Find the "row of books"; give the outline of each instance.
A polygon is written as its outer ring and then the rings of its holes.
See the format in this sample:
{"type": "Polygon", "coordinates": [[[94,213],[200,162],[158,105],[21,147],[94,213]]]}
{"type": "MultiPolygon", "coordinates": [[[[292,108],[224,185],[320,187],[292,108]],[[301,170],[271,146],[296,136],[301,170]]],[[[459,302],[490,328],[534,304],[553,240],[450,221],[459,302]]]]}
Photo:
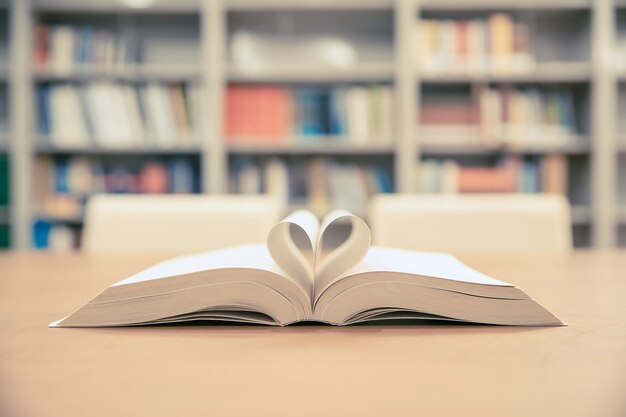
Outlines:
{"type": "Polygon", "coordinates": [[[420,45],[420,53],[416,55],[416,65],[420,70],[430,72],[513,72],[528,71],[532,69],[535,62],[531,39],[531,30],[525,22],[515,21],[511,14],[501,13],[493,13],[485,19],[457,20],[447,19],[424,19],[419,22],[415,31],[416,45],[420,45]]]}
{"type": "Polygon", "coordinates": [[[309,87],[291,88],[276,86],[264,86],[232,85],[227,88],[225,100],[225,132],[230,144],[275,145],[294,141],[305,144],[313,142],[321,137],[327,138],[331,136],[348,143],[358,145],[391,143],[393,132],[392,124],[393,106],[393,95],[391,87],[382,85],[356,86],[341,88],[321,88],[309,87]]]}
{"type": "Polygon", "coordinates": [[[305,206],[321,217],[333,208],[341,207],[361,212],[372,194],[393,192],[393,184],[390,172],[387,168],[373,164],[369,165],[341,162],[323,158],[317,158],[287,162],[283,159],[271,158],[263,163],[244,157],[239,157],[234,161],[231,171],[229,188],[231,192],[252,194],[267,193],[275,196],[287,206],[305,206]]]}
{"type": "Polygon", "coordinates": [[[580,130],[573,93],[569,88],[516,87],[508,85],[497,87],[490,87],[482,85],[475,85],[471,93],[452,91],[423,96],[420,116],[420,134],[425,142],[441,142],[447,139],[455,140],[460,137],[469,141],[478,140],[484,144],[501,142],[513,145],[532,144],[549,145],[563,145],[577,135],[580,130]]]}
{"type": "Polygon", "coordinates": [[[36,182],[35,199],[38,212],[44,217],[55,219],[74,219],[82,217],[83,207],[88,197],[95,194],[102,193],[188,193],[199,192],[199,173],[188,158],[177,157],[166,161],[156,160],[124,164],[114,161],[108,163],[85,157],[72,157],[70,158],[38,158],[36,166],[36,182]]]}
{"type": "Polygon", "coordinates": [[[440,160],[430,159],[422,162],[417,174],[418,192],[423,193],[536,193],[540,192],[567,195],[568,167],[566,157],[562,155],[551,154],[540,157],[530,157],[522,158],[511,156],[505,158],[494,166],[464,166],[453,160],[440,160]]]}
{"type": "Polygon", "coordinates": [[[103,147],[138,147],[143,146],[166,147],[181,147],[193,145],[195,138],[195,90],[189,86],[176,83],[167,84],[153,83],[138,86],[105,82],[95,82],[80,86],[68,84],[41,85],[37,90],[37,114],[38,128],[41,135],[48,138],[51,144],[60,147],[85,147],[92,144],[103,147]]]}
{"type": "Polygon", "coordinates": [[[86,25],[77,26],[37,24],[34,33],[34,51],[33,62],[37,71],[49,71],[59,74],[68,74],[75,70],[87,69],[92,70],[110,70],[138,62],[138,50],[137,46],[115,33],[86,25]]]}

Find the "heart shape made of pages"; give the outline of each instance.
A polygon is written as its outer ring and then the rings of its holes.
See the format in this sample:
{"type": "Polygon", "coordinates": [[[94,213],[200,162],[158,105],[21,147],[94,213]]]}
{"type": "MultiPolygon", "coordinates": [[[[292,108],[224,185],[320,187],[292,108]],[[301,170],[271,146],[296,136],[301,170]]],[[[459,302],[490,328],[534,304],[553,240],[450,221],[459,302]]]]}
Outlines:
{"type": "Polygon", "coordinates": [[[305,288],[309,288],[317,295],[334,280],[349,270],[364,258],[370,246],[371,240],[371,233],[367,224],[360,218],[344,210],[336,210],[327,215],[320,224],[316,217],[310,212],[305,210],[298,210],[293,213],[273,227],[268,235],[267,246],[270,254],[278,266],[305,288]],[[321,253],[324,240],[334,229],[347,223],[350,225],[350,233],[343,239],[329,253],[321,253]],[[301,236],[298,240],[305,243],[298,246],[293,236],[301,236]]]}

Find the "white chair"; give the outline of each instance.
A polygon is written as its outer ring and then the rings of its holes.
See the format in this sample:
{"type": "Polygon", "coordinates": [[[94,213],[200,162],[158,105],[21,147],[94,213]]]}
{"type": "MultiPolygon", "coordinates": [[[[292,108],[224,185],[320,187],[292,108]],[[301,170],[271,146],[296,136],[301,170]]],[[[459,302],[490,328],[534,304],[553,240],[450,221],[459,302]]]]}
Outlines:
{"type": "Polygon", "coordinates": [[[83,248],[88,253],[157,253],[180,254],[224,248],[233,245],[265,242],[269,230],[280,219],[283,209],[278,201],[270,197],[234,195],[230,196],[176,195],[103,195],[91,197],[86,208],[83,248]]]}
{"type": "Polygon", "coordinates": [[[569,205],[564,197],[555,195],[528,195],[518,194],[496,195],[472,195],[376,195],[369,204],[368,218],[372,231],[372,244],[415,250],[431,250],[435,251],[496,253],[522,251],[565,253],[572,249],[572,238],[569,205]]]}

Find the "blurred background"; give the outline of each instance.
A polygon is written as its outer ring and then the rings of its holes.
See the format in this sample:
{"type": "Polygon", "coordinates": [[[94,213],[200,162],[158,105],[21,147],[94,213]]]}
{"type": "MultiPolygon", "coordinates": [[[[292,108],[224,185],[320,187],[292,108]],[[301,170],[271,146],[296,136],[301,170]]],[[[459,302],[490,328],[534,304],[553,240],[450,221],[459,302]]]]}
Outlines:
{"type": "Polygon", "coordinates": [[[374,194],[550,193],[565,196],[570,206],[572,231],[575,247],[626,247],[626,0],[505,1],[501,0],[257,0],[0,0],[0,248],[68,251],[80,247],[86,202],[97,193],[189,194],[270,194],[281,202],[283,212],[306,207],[320,215],[341,206],[367,218],[367,203],[374,194]]]}

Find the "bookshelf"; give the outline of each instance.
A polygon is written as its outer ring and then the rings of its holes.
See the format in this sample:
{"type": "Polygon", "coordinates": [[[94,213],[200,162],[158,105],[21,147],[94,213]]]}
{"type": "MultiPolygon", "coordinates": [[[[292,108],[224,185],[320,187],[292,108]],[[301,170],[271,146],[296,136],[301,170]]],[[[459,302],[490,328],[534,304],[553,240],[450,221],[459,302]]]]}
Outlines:
{"type": "MultiPolygon", "coordinates": [[[[626,141],[626,125],[622,116],[626,110],[626,64],[611,58],[626,46],[626,3],[620,0],[566,0],[550,3],[534,0],[504,5],[501,0],[369,0],[319,1],[271,0],[156,1],[0,0],[0,58],[12,51],[11,59],[0,59],[0,85],[0,155],[7,154],[11,162],[12,210],[0,207],[0,224],[12,223],[13,247],[31,249],[34,222],[43,221],[50,227],[61,224],[76,233],[82,226],[82,211],[63,216],[42,209],[37,190],[41,175],[36,173],[40,165],[90,161],[104,172],[118,172],[116,164],[139,177],[145,164],[157,163],[167,167],[183,160],[193,175],[193,191],[205,193],[276,190],[289,208],[310,207],[322,212],[338,202],[313,200],[305,189],[321,189],[306,178],[308,173],[341,178],[370,177],[370,188],[405,193],[417,193],[422,167],[449,160],[463,166],[497,167],[505,160],[518,159],[536,176],[545,160],[557,158],[567,171],[561,185],[572,205],[572,220],[576,246],[606,247],[626,244],[626,141]],[[168,92],[180,88],[184,97],[194,96],[187,119],[193,122],[193,133],[183,139],[180,129],[159,136],[159,141],[142,134],[142,140],[109,144],[100,134],[78,135],[41,132],[38,91],[60,89],[61,101],[83,96],[92,84],[110,86],[140,97],[150,85],[168,92]],[[273,90],[273,94],[291,97],[290,108],[308,107],[298,97],[309,95],[330,106],[350,100],[342,96],[365,96],[378,89],[389,89],[393,102],[390,138],[352,128],[347,115],[342,128],[329,127],[327,119],[309,126],[296,116],[289,119],[289,132],[274,136],[247,134],[234,138],[222,125],[233,112],[224,98],[233,88],[273,90]],[[485,127],[494,127],[482,119],[471,132],[455,129],[431,136],[423,112],[448,96],[481,109],[481,93],[487,100],[509,100],[509,93],[518,98],[517,106],[556,106],[560,115],[558,139],[527,141],[512,140],[513,135],[502,133],[485,142],[485,127]],[[474,35],[496,15],[514,28],[516,66],[503,69],[481,64],[461,72],[462,66],[428,68],[416,58],[427,55],[421,34],[433,22],[471,22],[474,35]],[[61,26],[61,38],[74,30],[74,42],[84,42],[90,33],[103,33],[116,52],[94,57],[80,55],[79,61],[42,65],[36,60],[38,31],[43,24],[52,33],[61,26]],[[267,183],[268,169],[282,180],[267,183]],[[285,192],[294,180],[298,191],[292,196],[285,192]],[[12,112],[3,111],[3,99],[12,112]]],[[[363,215],[362,194],[357,195],[355,209],[363,215]]],[[[497,131],[516,131],[502,125],[497,131]]],[[[137,139],[134,131],[127,139],[137,139]]]]}

